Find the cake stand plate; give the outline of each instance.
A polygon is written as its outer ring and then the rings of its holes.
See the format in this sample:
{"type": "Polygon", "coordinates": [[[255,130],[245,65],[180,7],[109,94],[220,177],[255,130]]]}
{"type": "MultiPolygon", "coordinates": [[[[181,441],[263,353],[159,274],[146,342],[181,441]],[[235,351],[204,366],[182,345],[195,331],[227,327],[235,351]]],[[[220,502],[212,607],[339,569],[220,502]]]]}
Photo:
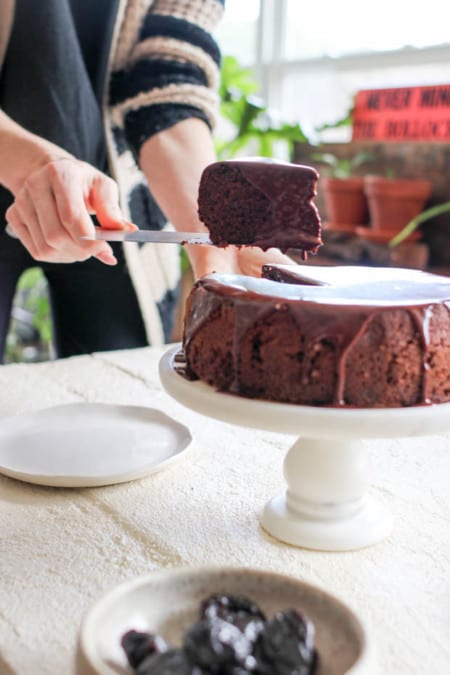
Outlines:
{"type": "Polygon", "coordinates": [[[287,492],[274,498],[265,506],[262,516],[262,527],[274,537],[290,544],[316,550],[343,551],[362,548],[376,543],[388,536],[392,528],[392,517],[385,507],[369,495],[369,469],[363,439],[423,436],[444,432],[450,429],[450,403],[436,405],[386,409],[347,409],[314,407],[257,400],[220,392],[200,381],[190,381],[183,376],[175,359],[180,350],[178,346],[171,349],[162,357],[159,368],[161,381],[167,392],[180,403],[197,412],[228,423],[296,435],[297,439],[287,453],[284,463],[284,474],[287,484],[287,492]]]}

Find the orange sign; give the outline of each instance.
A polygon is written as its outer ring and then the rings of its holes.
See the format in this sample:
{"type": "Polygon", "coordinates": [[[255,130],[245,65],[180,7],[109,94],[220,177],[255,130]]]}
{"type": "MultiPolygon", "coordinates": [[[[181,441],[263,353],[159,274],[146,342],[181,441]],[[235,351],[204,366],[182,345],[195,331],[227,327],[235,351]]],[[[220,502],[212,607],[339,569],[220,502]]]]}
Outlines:
{"type": "Polygon", "coordinates": [[[450,142],[450,85],[437,85],[432,86],[363,90],[356,95],[353,117],[353,140],[364,140],[401,142],[412,141],[443,142],[450,142]]]}

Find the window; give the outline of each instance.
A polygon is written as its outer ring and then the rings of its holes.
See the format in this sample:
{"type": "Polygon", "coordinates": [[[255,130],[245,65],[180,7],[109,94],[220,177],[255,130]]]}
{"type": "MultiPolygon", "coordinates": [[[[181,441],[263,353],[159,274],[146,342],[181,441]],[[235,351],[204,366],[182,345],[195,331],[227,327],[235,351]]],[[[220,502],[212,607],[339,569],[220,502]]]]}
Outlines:
{"type": "Polygon", "coordinates": [[[402,0],[377,0],[371,4],[357,0],[324,0],[311,3],[303,0],[286,0],[286,36],[285,55],[287,59],[315,58],[325,56],[337,57],[350,54],[396,50],[408,46],[421,48],[448,42],[449,36],[445,18],[448,14],[448,0],[427,0],[426,4],[409,2],[402,0]]]}
{"type": "Polygon", "coordinates": [[[260,0],[225,0],[225,16],[218,28],[216,36],[220,44],[223,53],[235,56],[244,65],[252,65],[256,64],[258,50],[257,46],[258,30],[258,26],[260,11],[260,0]]]}
{"type": "MultiPolygon", "coordinates": [[[[309,137],[314,137],[316,127],[325,123],[333,123],[346,115],[358,90],[366,88],[450,83],[450,46],[447,22],[448,0],[427,0],[426,5],[403,0],[378,0],[372,5],[356,0],[317,0],[313,3],[302,0],[226,0],[225,17],[218,35],[224,54],[234,54],[243,65],[253,65],[260,85],[260,93],[270,107],[288,121],[299,122],[309,137]]],[[[326,140],[347,140],[349,129],[330,132],[326,140]]]]}

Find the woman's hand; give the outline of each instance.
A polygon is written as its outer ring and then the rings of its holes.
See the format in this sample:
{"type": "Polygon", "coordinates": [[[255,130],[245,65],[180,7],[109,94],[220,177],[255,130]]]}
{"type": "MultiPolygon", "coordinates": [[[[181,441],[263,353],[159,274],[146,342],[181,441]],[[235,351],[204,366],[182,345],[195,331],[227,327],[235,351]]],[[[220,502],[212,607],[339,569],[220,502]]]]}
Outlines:
{"type": "Polygon", "coordinates": [[[258,247],[241,247],[229,246],[225,248],[219,248],[211,246],[195,245],[190,245],[185,247],[191,262],[195,279],[212,272],[241,274],[250,276],[261,277],[262,268],[263,264],[295,264],[291,258],[281,253],[278,249],[272,248],[264,252],[258,247]]]}
{"type": "Polygon", "coordinates": [[[138,228],[125,220],[120,210],[117,185],[113,180],[90,165],[70,156],[63,156],[52,159],[31,171],[14,194],[15,200],[6,213],[6,218],[13,232],[17,236],[33,258],[38,261],[66,263],[85,260],[93,256],[108,265],[115,265],[117,261],[109,244],[101,241],[91,241],[81,240],[82,236],[94,236],[94,224],[89,214],[96,214],[99,223],[103,228],[133,230],[138,228]]]}
{"type": "Polygon", "coordinates": [[[239,269],[238,273],[250,276],[260,277],[262,272],[262,266],[266,264],[278,264],[291,265],[295,264],[293,259],[286,255],[276,248],[271,248],[266,251],[262,251],[259,247],[241,247],[237,252],[237,260],[239,269]]]}

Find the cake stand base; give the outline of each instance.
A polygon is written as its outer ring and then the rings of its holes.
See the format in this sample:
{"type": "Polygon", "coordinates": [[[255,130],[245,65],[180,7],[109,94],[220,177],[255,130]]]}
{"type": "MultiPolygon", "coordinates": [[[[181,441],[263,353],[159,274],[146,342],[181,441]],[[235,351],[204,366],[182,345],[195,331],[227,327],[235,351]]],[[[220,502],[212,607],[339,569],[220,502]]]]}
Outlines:
{"type": "Polygon", "coordinates": [[[180,348],[174,348],[164,355],[160,362],[160,375],[163,386],[172,397],[187,407],[204,415],[234,424],[293,434],[297,438],[285,457],[283,469],[287,485],[285,494],[275,497],[265,506],[262,516],[262,526],[269,534],[283,542],[310,549],[330,551],[345,551],[363,548],[383,540],[392,530],[391,514],[369,494],[370,476],[364,439],[375,438],[392,438],[429,435],[446,431],[450,428],[450,404],[393,409],[353,409],[325,408],[261,401],[217,392],[205,383],[188,381],[178,372],[175,357],[180,348]]]}
{"type": "Polygon", "coordinates": [[[281,495],[272,499],[266,506],[262,514],[261,523],[264,530],[275,538],[286,543],[296,546],[314,550],[331,551],[346,551],[364,548],[377,543],[388,537],[392,530],[393,522],[392,517],[382,505],[368,495],[357,512],[348,518],[321,520],[309,518],[304,514],[292,512],[289,507],[285,495],[281,495]]]}
{"type": "Polygon", "coordinates": [[[284,473],[287,484],[286,493],[271,500],[265,507],[262,517],[262,527],[275,538],[294,545],[317,550],[342,551],[362,548],[376,543],[388,536],[392,529],[392,518],[385,508],[368,494],[368,470],[365,448],[360,440],[348,440],[299,438],[290,449],[284,461],[284,473]]]}

